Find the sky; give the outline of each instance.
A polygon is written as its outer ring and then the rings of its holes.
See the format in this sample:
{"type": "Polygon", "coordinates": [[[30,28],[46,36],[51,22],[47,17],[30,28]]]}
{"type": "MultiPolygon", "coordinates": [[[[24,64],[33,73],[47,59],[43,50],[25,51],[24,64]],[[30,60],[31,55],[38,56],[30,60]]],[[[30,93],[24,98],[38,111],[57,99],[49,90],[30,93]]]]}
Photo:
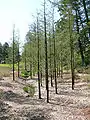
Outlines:
{"type": "Polygon", "coordinates": [[[13,41],[11,40],[12,36],[13,24],[15,24],[15,28],[16,30],[19,29],[20,33],[20,41],[23,42],[25,41],[25,36],[27,32],[29,29],[28,25],[29,26],[32,23],[34,18],[31,16],[34,14],[36,14],[36,9],[40,9],[41,7],[41,3],[42,5],[43,0],[0,0],[0,41],[3,45],[6,42],[10,43],[13,41]]]}
{"type": "Polygon", "coordinates": [[[0,41],[3,45],[4,42],[8,42],[11,43],[12,34],[13,24],[15,24],[15,29],[19,29],[20,33],[20,37],[21,41],[24,41],[25,37],[25,33],[26,34],[28,30],[28,26],[31,22],[32,24],[33,19],[32,14],[34,14],[35,13],[37,8],[40,8],[42,2],[41,1],[43,0],[0,0],[0,41]]]}

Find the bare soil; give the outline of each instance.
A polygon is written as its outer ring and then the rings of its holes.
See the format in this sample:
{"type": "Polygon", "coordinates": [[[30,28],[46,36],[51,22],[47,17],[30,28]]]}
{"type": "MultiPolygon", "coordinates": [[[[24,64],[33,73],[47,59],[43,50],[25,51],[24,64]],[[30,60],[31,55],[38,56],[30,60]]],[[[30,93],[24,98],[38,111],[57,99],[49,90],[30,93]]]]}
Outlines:
{"type": "MultiPolygon", "coordinates": [[[[50,87],[49,89],[50,93],[49,91],[50,99],[48,104],[46,101],[46,97],[45,80],[43,82],[43,86],[41,87],[42,99],[38,99],[38,87],[37,78],[35,78],[31,80],[27,80],[26,82],[21,79],[18,79],[17,77],[16,81],[12,81],[12,78],[10,77],[5,77],[4,80],[0,80],[0,120],[90,120],[90,89],[88,86],[90,83],[84,82],[78,78],[75,82],[75,88],[73,91],[71,88],[71,79],[69,74],[66,75],[65,74],[63,79],[58,78],[57,83],[58,81],[58,94],[55,94],[55,87],[50,87]],[[35,91],[36,89],[35,95],[32,97],[27,97],[28,94],[23,91],[23,87],[27,84],[33,84],[35,87],[35,91]]],[[[53,83],[54,85],[54,80],[53,83]]]]}

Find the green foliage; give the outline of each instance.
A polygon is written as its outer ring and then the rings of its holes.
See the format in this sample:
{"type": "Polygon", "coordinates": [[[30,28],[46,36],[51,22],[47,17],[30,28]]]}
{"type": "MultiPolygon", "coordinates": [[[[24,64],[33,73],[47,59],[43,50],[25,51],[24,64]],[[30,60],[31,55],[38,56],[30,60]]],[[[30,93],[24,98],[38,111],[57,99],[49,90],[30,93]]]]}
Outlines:
{"type": "Polygon", "coordinates": [[[32,85],[28,85],[24,87],[23,86],[23,90],[27,93],[28,93],[30,97],[33,97],[35,93],[35,87],[32,85]]]}
{"type": "Polygon", "coordinates": [[[25,70],[23,70],[22,72],[21,70],[21,75],[22,77],[27,78],[29,77],[30,73],[25,70]]]}
{"type": "MultiPolygon", "coordinates": [[[[6,59],[6,61],[8,64],[12,64],[13,63],[13,44],[11,44],[8,50],[9,51],[9,55],[8,58],[6,59]]],[[[18,60],[18,45],[19,44],[17,40],[14,41],[14,62],[16,64],[18,60]]],[[[19,56],[19,57],[21,57],[19,56]]],[[[19,59],[20,59],[20,58],[19,59]]]]}

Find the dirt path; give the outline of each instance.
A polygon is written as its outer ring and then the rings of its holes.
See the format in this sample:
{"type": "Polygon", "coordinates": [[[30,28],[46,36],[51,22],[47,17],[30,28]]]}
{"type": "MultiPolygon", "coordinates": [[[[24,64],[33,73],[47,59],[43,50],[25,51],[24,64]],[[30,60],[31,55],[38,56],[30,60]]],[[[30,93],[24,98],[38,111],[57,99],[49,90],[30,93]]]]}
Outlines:
{"type": "Polygon", "coordinates": [[[17,82],[14,82],[10,79],[12,78],[4,78],[4,80],[0,80],[0,91],[2,91],[0,95],[1,99],[0,100],[0,120],[90,120],[90,89],[88,89],[87,83],[83,82],[81,83],[77,82],[75,86],[75,90],[72,91],[71,88],[71,83],[67,81],[69,81],[69,78],[68,80],[60,81],[60,79],[58,79],[58,94],[56,95],[54,91],[54,86],[52,89],[50,86],[50,102],[48,103],[46,103],[46,93],[45,86],[42,87],[42,99],[39,100],[38,97],[37,80],[29,80],[28,79],[27,84],[34,84],[35,87],[36,85],[36,90],[35,94],[33,98],[29,97],[26,97],[27,95],[23,90],[24,85],[21,79],[17,80],[17,82]]]}

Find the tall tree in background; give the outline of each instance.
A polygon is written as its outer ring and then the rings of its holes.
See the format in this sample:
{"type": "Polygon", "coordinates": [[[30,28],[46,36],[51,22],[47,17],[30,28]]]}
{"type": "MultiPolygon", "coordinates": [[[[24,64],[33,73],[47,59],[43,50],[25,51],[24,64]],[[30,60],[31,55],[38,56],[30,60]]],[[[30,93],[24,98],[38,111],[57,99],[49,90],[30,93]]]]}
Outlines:
{"type": "Polygon", "coordinates": [[[15,64],[14,61],[15,63],[14,59],[15,61],[14,54],[14,48],[15,50],[14,45],[14,40],[15,28],[15,24],[13,27],[13,82],[15,79],[15,74],[14,73],[15,69],[14,65],[15,64]]]}
{"type": "Polygon", "coordinates": [[[51,87],[53,87],[52,72],[52,42],[51,35],[50,22],[49,25],[49,48],[50,58],[49,62],[50,60],[50,75],[51,83],[51,87]]]}
{"type": "Polygon", "coordinates": [[[47,97],[47,102],[49,102],[49,89],[48,76],[48,56],[47,51],[48,53],[47,48],[47,37],[46,33],[47,35],[46,30],[46,11],[45,4],[46,6],[46,1],[44,0],[44,25],[45,39],[45,73],[46,83],[47,97]]]}
{"type": "Polygon", "coordinates": [[[54,71],[55,83],[55,92],[57,95],[57,84],[56,71],[56,46],[55,37],[54,24],[54,5],[53,7],[53,18],[52,16],[53,21],[52,25],[53,27],[53,35],[54,47],[54,71]]]}
{"type": "Polygon", "coordinates": [[[39,99],[41,99],[41,95],[40,82],[40,50],[39,52],[40,48],[39,43],[40,45],[39,40],[40,42],[39,37],[39,22],[38,17],[39,19],[39,14],[37,12],[37,34],[38,46],[38,83],[39,95],[39,99]]]}
{"type": "Polygon", "coordinates": [[[72,12],[71,14],[71,7],[68,12],[69,16],[68,14],[69,18],[69,32],[70,38],[70,42],[71,56],[71,68],[72,82],[72,89],[74,89],[74,77],[75,79],[74,72],[74,45],[72,35],[72,26],[71,22],[72,24],[71,20],[72,22],[71,16],[72,12]]]}
{"type": "Polygon", "coordinates": [[[25,45],[25,49],[24,60],[24,69],[27,70],[27,65],[26,56],[27,58],[26,53],[26,47],[25,45]]]}
{"type": "Polygon", "coordinates": [[[19,46],[19,38],[20,40],[19,35],[19,31],[18,34],[18,77],[20,77],[20,59],[19,46]]]}

